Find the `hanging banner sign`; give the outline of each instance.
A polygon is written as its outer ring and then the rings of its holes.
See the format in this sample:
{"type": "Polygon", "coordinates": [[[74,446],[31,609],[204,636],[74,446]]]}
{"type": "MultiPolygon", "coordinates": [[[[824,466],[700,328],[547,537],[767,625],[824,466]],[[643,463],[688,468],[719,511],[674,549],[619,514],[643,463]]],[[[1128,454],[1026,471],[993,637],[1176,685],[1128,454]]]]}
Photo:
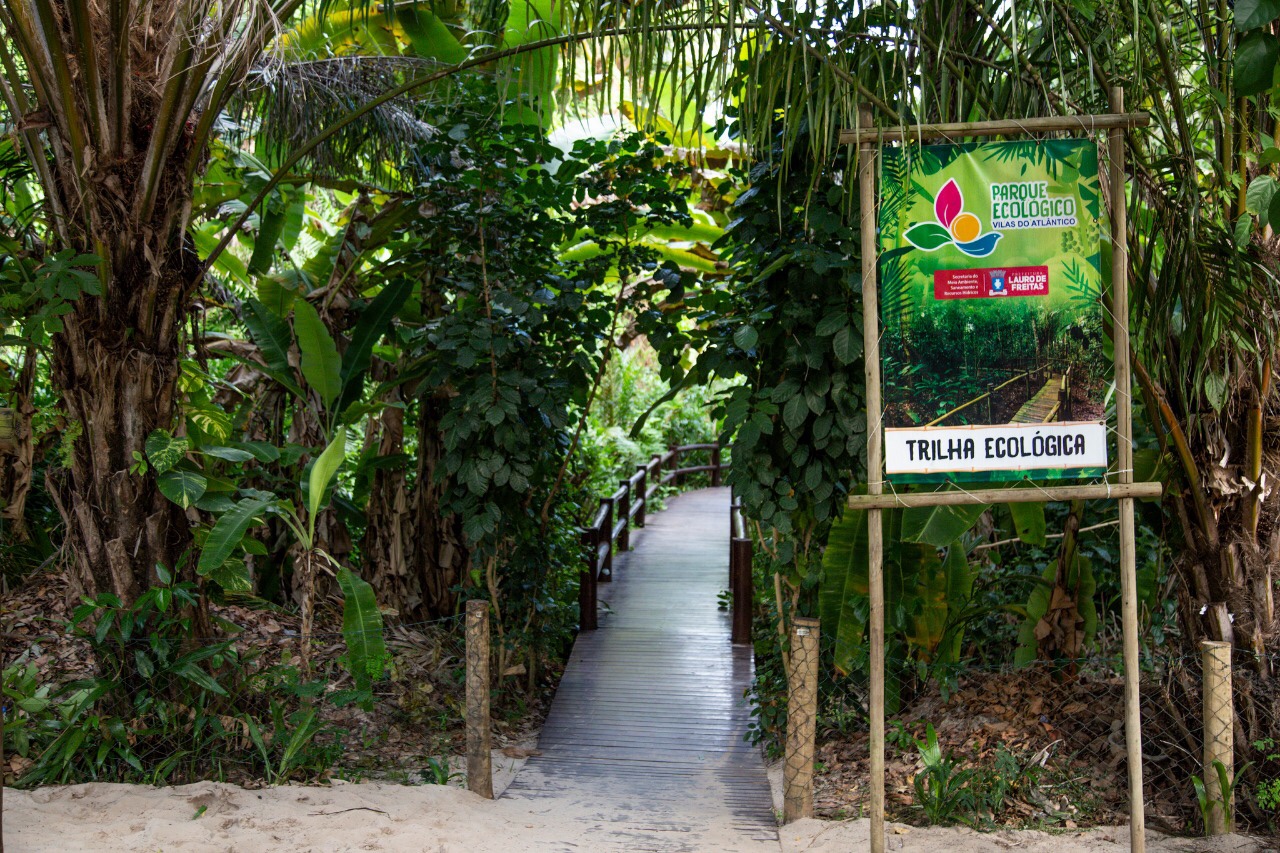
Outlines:
{"type": "Polygon", "coordinates": [[[1111,376],[1111,361],[1103,346],[1100,202],[1096,145],[1087,139],[896,147],[883,150],[880,205],[882,346],[886,473],[893,482],[994,481],[1096,477],[1105,473],[1108,451],[1103,399],[1111,376]]]}

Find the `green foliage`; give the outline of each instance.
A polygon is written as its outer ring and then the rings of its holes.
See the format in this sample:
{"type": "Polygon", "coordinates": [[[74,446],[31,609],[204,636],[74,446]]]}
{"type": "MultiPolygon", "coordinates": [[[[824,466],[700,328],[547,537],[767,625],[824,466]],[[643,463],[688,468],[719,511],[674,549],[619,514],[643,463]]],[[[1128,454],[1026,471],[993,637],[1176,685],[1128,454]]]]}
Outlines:
{"type": "Polygon", "coordinates": [[[314,778],[327,772],[340,749],[333,735],[316,719],[315,710],[299,707],[300,690],[285,690],[280,678],[296,680],[296,673],[286,668],[253,675],[251,662],[238,654],[231,638],[192,643],[191,613],[201,606],[194,583],[174,582],[168,569],[158,566],[159,582],[127,607],[108,592],[87,600],[74,611],[70,627],[89,644],[98,669],[92,677],[57,686],[42,682],[34,663],[19,661],[4,671],[4,695],[15,709],[3,726],[6,749],[33,762],[20,781],[25,785],[87,781],[133,781],[162,784],[205,778],[314,778]],[[284,754],[277,761],[259,732],[268,723],[273,747],[284,754]]]}
{"type": "Polygon", "coordinates": [[[1270,776],[1259,780],[1254,791],[1254,796],[1259,808],[1268,814],[1273,826],[1280,818],[1280,754],[1275,752],[1276,742],[1274,738],[1263,738],[1253,743],[1254,749],[1263,754],[1263,769],[1270,772],[1270,776]]]}
{"type": "Polygon", "coordinates": [[[385,645],[383,621],[371,585],[354,574],[346,566],[337,570],[337,579],[343,594],[343,634],[347,649],[344,661],[355,683],[354,698],[367,712],[373,709],[372,684],[384,674],[390,658],[385,645]]]}
{"type": "Polygon", "coordinates": [[[1234,832],[1235,818],[1233,805],[1234,790],[1239,777],[1249,768],[1251,761],[1237,769],[1233,779],[1223,762],[1215,759],[1212,766],[1217,778],[1219,798],[1210,798],[1204,781],[1197,775],[1193,774],[1191,778],[1205,833],[1209,834],[1215,811],[1221,813],[1225,829],[1229,833],[1234,832]]]}
{"type": "Polygon", "coordinates": [[[943,754],[933,725],[929,723],[926,727],[925,739],[915,741],[923,767],[913,780],[915,806],[923,810],[926,818],[931,825],[944,825],[957,822],[974,809],[973,792],[969,787],[974,775],[974,770],[960,767],[960,762],[949,754],[943,754]]]}

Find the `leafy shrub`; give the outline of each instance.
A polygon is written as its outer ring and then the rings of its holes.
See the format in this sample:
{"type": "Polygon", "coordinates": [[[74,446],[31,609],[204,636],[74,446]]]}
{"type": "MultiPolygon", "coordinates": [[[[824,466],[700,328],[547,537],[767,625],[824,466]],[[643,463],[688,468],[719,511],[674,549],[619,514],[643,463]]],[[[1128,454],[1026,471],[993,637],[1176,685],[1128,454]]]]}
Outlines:
{"type": "Polygon", "coordinates": [[[265,778],[271,781],[322,776],[341,753],[337,733],[319,721],[315,700],[325,688],[322,683],[301,683],[296,668],[286,664],[254,672],[254,659],[238,654],[231,639],[194,640],[193,615],[203,606],[194,583],[174,581],[165,567],[156,567],[161,581],[128,606],[108,592],[86,600],[74,611],[69,628],[87,643],[96,665],[96,675],[57,687],[42,682],[33,663],[23,660],[4,670],[4,694],[14,713],[5,717],[5,748],[32,762],[20,780],[27,785],[96,780],[159,784],[209,778],[265,778]]]}

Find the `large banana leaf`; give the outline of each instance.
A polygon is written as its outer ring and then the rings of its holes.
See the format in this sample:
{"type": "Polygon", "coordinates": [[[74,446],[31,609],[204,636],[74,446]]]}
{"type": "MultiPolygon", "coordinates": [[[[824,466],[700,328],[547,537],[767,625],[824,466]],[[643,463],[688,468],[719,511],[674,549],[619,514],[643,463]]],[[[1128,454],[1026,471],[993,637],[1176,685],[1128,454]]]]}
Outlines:
{"type": "Polygon", "coordinates": [[[341,370],[342,360],[332,337],[313,306],[304,300],[297,300],[294,307],[294,326],[301,355],[301,370],[308,383],[319,396],[326,407],[330,407],[337,399],[342,389],[341,370]]]}
{"type": "Polygon", "coordinates": [[[343,595],[343,634],[347,649],[345,662],[352,677],[362,705],[367,710],[372,710],[371,684],[382,673],[388,658],[383,632],[384,628],[382,616],[378,608],[372,586],[345,567],[337,570],[337,579],[343,595]]]}

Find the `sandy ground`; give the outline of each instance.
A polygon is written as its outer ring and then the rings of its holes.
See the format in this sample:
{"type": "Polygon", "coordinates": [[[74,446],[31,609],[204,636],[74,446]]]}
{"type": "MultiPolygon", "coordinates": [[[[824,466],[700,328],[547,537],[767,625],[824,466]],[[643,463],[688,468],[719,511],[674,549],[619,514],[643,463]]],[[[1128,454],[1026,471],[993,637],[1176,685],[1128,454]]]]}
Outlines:
{"type": "MultiPolygon", "coordinates": [[[[345,853],[349,851],[424,851],[447,853],[521,853],[525,851],[584,851],[574,837],[584,817],[582,804],[503,800],[487,801],[455,786],[408,786],[374,783],[355,784],[339,782],[327,787],[291,786],[253,790],[209,782],[171,788],[113,784],[93,784],[4,792],[4,840],[7,853],[62,853],[69,850],[126,853],[345,853]]],[[[945,851],[951,853],[1018,850],[1033,853],[1118,853],[1129,848],[1127,828],[1106,828],[1068,834],[1005,831],[982,834],[959,828],[919,828],[891,825],[886,847],[893,851],[945,851]]],[[[842,822],[805,820],[781,828],[779,853],[844,853],[868,848],[868,820],[842,822]]],[[[1233,836],[1212,840],[1167,838],[1149,832],[1147,849],[1164,853],[1246,853],[1280,849],[1274,842],[1233,836]]],[[[503,790],[524,762],[495,752],[495,791],[503,790]]],[[[677,839],[667,838],[651,849],[684,850],[677,839]]],[[[720,850],[735,846],[727,836],[720,850]]]]}

